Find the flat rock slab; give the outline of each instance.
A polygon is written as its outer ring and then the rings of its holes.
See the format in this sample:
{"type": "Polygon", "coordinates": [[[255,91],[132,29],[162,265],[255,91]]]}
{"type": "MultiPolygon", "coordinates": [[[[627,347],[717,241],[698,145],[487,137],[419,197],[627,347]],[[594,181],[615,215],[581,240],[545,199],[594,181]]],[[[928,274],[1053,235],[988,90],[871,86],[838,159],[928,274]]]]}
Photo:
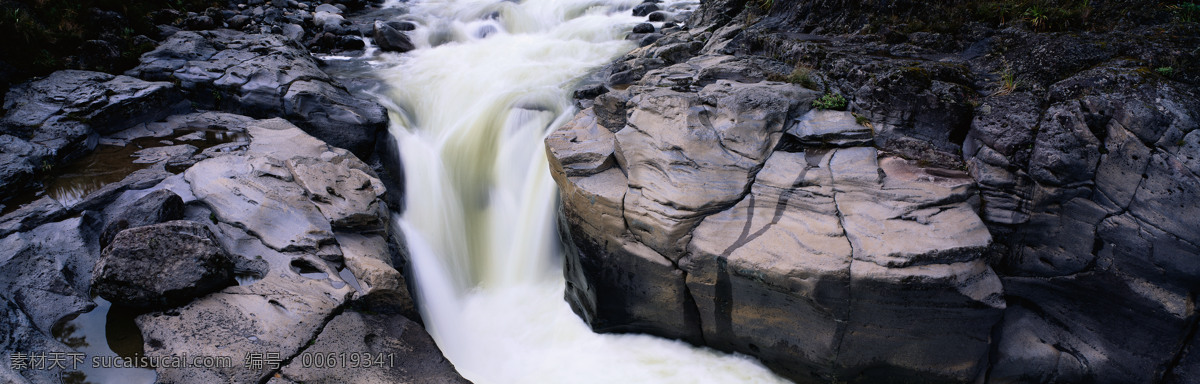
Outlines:
{"type": "Polygon", "coordinates": [[[795,137],[800,143],[808,145],[846,147],[869,145],[873,140],[873,132],[871,128],[857,123],[857,119],[850,112],[829,110],[812,110],[798,119],[788,128],[787,133],[795,137]]]}
{"type": "Polygon", "coordinates": [[[760,172],[748,196],[731,209],[706,217],[693,233],[689,257],[679,263],[688,274],[688,285],[700,311],[706,343],[740,351],[759,351],[767,364],[793,377],[851,377],[879,361],[899,369],[934,373],[946,380],[971,380],[983,365],[991,325],[998,321],[1004,307],[1000,282],[980,255],[991,239],[979,218],[966,202],[970,183],[957,174],[931,175],[903,160],[887,158],[877,161],[873,147],[802,153],[775,152],[760,172]]]}

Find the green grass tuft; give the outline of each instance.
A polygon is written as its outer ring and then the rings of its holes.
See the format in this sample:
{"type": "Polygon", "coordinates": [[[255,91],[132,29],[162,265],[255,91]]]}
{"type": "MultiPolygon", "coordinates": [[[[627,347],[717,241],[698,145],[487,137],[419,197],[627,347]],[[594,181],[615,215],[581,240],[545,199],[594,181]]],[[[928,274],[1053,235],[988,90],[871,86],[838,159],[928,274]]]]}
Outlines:
{"type": "Polygon", "coordinates": [[[825,110],[845,110],[848,104],[848,102],[842,95],[834,93],[828,93],[813,101],[812,106],[815,108],[825,110]]]}

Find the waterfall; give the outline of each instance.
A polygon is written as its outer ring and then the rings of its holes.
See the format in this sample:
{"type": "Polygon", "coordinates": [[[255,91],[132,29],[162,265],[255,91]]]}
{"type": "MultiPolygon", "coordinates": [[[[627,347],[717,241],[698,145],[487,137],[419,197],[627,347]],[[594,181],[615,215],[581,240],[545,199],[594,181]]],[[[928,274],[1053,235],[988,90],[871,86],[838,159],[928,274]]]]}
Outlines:
{"type": "Polygon", "coordinates": [[[417,294],[426,326],[444,352],[465,377],[477,383],[703,383],[784,382],[753,360],[646,335],[598,335],[573,313],[563,299],[564,283],[555,227],[556,191],[547,166],[542,138],[574,114],[569,91],[580,78],[635,47],[622,39],[640,19],[628,12],[639,0],[428,0],[402,4],[411,11],[403,17],[418,27],[409,33],[418,50],[403,54],[380,54],[376,58],[377,74],[391,87],[384,103],[391,106],[391,133],[397,139],[406,177],[406,211],[394,220],[408,242],[417,294]]]}

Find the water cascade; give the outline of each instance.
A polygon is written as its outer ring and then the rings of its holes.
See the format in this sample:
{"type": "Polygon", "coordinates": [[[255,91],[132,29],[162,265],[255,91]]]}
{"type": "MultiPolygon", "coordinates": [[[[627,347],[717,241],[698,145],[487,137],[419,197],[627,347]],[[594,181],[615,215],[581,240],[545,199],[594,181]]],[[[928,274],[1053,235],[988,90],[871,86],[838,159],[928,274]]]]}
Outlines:
{"type": "Polygon", "coordinates": [[[633,17],[628,10],[640,0],[429,0],[404,4],[410,11],[404,18],[418,26],[410,35],[418,49],[402,55],[382,53],[376,57],[377,73],[391,88],[384,101],[392,111],[390,133],[397,138],[406,176],[406,211],[395,220],[409,244],[417,292],[426,325],[445,353],[465,377],[478,383],[756,383],[783,382],[752,359],[696,348],[684,343],[641,335],[601,335],[593,333],[566,305],[555,222],[556,191],[546,163],[543,137],[574,114],[569,91],[582,77],[635,47],[621,38],[642,18],[633,17]]]}

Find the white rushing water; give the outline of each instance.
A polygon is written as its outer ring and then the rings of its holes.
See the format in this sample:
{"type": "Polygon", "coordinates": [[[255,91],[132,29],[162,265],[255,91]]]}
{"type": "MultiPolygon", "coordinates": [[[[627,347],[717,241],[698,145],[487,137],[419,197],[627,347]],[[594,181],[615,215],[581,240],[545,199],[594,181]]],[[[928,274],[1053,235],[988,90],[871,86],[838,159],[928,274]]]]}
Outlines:
{"type": "Polygon", "coordinates": [[[564,286],[555,224],[556,190],[546,163],[543,140],[549,130],[567,121],[575,112],[570,102],[570,88],[582,77],[634,47],[622,39],[640,19],[628,12],[639,0],[430,0],[405,4],[417,29],[409,33],[418,49],[402,55],[381,53],[379,75],[391,86],[392,134],[398,139],[406,180],[406,211],[396,220],[410,247],[417,293],[425,323],[440,347],[465,377],[477,383],[765,383],[784,382],[753,360],[645,335],[596,335],[569,308],[563,298],[564,286]]]}

